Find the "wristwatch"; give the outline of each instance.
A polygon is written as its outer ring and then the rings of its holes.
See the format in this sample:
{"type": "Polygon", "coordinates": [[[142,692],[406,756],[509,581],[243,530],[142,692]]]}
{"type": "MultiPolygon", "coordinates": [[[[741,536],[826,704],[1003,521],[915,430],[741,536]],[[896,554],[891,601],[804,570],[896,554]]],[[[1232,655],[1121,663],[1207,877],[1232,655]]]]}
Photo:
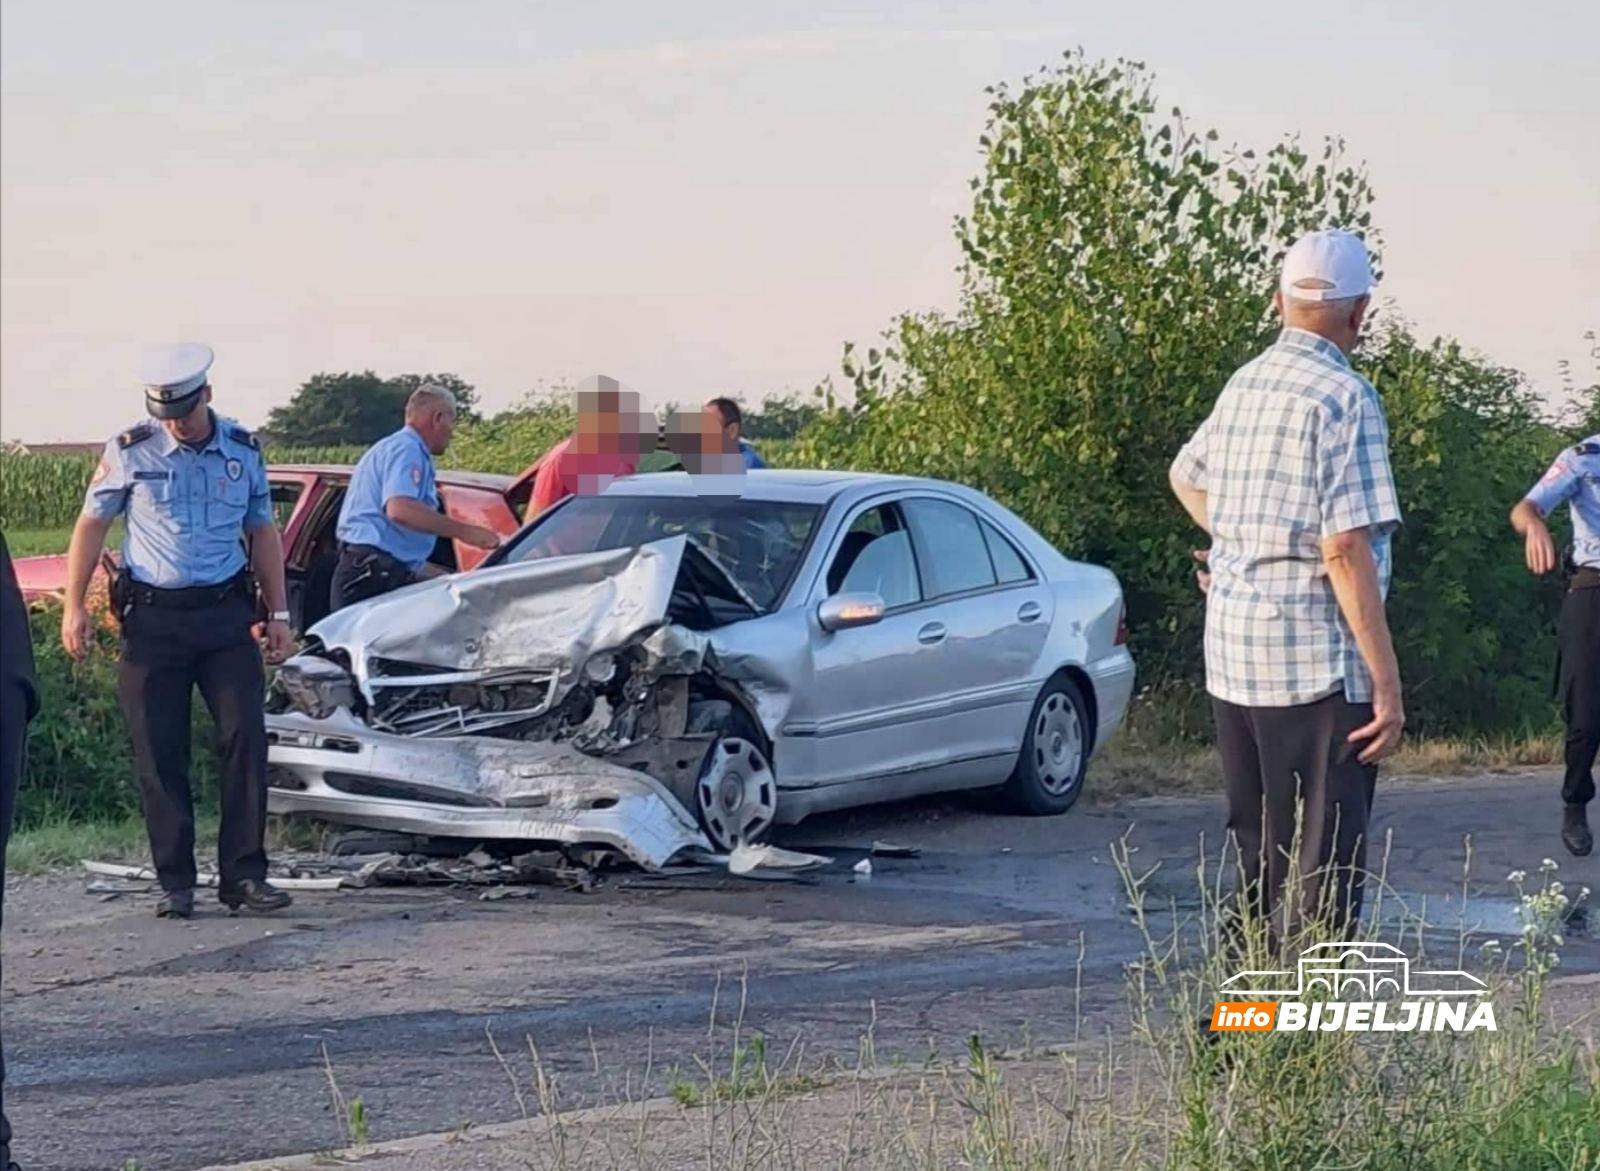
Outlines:
{"type": "Polygon", "coordinates": [[[268,621],[289,623],[291,618],[291,613],[287,610],[269,612],[268,621]]]}

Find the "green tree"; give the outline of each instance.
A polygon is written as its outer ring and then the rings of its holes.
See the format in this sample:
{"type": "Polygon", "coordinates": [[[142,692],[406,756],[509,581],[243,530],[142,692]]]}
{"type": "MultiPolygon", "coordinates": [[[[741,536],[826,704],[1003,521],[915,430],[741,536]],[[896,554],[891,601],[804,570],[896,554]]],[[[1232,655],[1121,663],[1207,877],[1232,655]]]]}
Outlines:
{"type": "MultiPolygon", "coordinates": [[[[1008,505],[1066,553],[1110,566],[1123,581],[1140,672],[1145,681],[1199,680],[1203,614],[1189,550],[1205,541],[1171,499],[1166,472],[1177,449],[1206,415],[1229,376],[1277,332],[1269,297],[1283,252],[1306,230],[1336,225],[1360,232],[1378,253],[1366,172],[1346,163],[1339,139],[1311,149],[1292,137],[1264,152],[1221,147],[1216,132],[1195,132],[1177,109],[1161,114],[1147,72],[1138,64],[1094,62],[1074,52],[1045,74],[993,89],[971,211],[954,225],[963,257],[959,307],[953,314],[911,313],[896,319],[879,348],[844,347],[845,402],[825,384],[826,411],[797,439],[790,463],[922,473],[972,484],[1008,505]]],[[[1523,380],[1448,343],[1419,344],[1402,325],[1379,322],[1356,363],[1371,374],[1390,412],[1405,525],[1397,542],[1393,615],[1403,668],[1414,686],[1413,717],[1426,728],[1547,721],[1550,642],[1541,587],[1519,570],[1504,518],[1539,466],[1538,448],[1551,434],[1523,380]]]]}
{"type": "Polygon", "coordinates": [[[385,379],[368,370],[358,373],[317,373],[301,385],[289,403],[271,410],[265,429],[275,444],[286,446],[316,446],[371,443],[402,426],[405,400],[416,387],[426,381],[443,385],[455,394],[463,422],[477,419],[475,388],[453,374],[404,374],[385,379]]]}
{"type": "Polygon", "coordinates": [[[813,394],[809,399],[791,393],[780,396],[769,396],[758,405],[743,412],[743,436],[750,440],[790,439],[796,437],[823,413],[824,405],[820,395],[813,394]]]}
{"type": "Polygon", "coordinates": [[[854,386],[854,405],[825,416],[801,438],[802,460],[881,467],[960,480],[994,494],[1067,552],[1111,565],[1123,576],[1142,666],[1157,676],[1193,672],[1198,662],[1200,607],[1195,603],[1189,551],[1197,539],[1167,494],[1166,469],[1179,442],[1195,428],[1230,372],[1272,334],[1268,298],[1275,266],[1291,241],[1305,230],[1335,224],[1366,229],[1370,190],[1364,173],[1343,163],[1341,143],[1327,142],[1315,156],[1290,139],[1258,158],[1251,150],[1219,150],[1216,133],[1191,133],[1177,109],[1160,118],[1148,75],[1138,64],[1092,62],[1077,53],[1018,88],[994,86],[971,212],[955,224],[963,261],[960,309],[953,315],[909,314],[896,320],[882,349],[846,347],[844,373],[854,386]]]}

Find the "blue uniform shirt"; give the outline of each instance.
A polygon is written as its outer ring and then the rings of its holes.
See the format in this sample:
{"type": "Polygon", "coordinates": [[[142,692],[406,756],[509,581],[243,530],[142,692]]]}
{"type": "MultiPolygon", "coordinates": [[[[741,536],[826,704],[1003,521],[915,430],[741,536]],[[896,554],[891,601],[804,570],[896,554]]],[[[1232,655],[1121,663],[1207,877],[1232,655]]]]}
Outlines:
{"type": "Polygon", "coordinates": [[[434,550],[436,536],[398,526],[385,514],[385,503],[392,497],[413,498],[436,510],[439,502],[432,456],[419,433],[407,426],[377,442],[362,456],[355,469],[341,509],[337,529],[338,539],[347,544],[361,544],[378,547],[416,572],[434,550]]]}
{"type": "Polygon", "coordinates": [[[738,442],[740,454],[746,469],[758,469],[767,467],[765,462],[753,446],[741,438],[738,442]]]}
{"type": "Polygon", "coordinates": [[[237,575],[246,564],[244,533],[273,524],[268,479],[258,444],[248,430],[233,421],[213,415],[212,435],[198,451],[181,443],[156,422],[142,421],[108,442],[86,493],[83,514],[103,520],[126,517],[126,535],[122,548],[123,562],[138,582],[164,589],[220,584],[237,575]]]}
{"type": "Polygon", "coordinates": [[[1563,502],[1570,502],[1574,542],[1574,560],[1579,567],[1600,568],[1600,433],[1561,454],[1547,472],[1526,496],[1546,516],[1563,502]]]}

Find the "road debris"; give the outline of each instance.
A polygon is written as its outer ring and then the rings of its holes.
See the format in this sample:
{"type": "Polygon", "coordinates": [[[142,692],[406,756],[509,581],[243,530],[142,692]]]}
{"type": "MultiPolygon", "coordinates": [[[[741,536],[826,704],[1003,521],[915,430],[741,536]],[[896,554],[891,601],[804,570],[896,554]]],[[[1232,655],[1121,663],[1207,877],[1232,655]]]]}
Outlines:
{"type": "Polygon", "coordinates": [[[832,864],[832,858],[788,850],[768,844],[755,844],[740,842],[728,856],[728,872],[734,876],[755,879],[787,879],[832,864]]]}
{"type": "MultiPolygon", "coordinates": [[[[156,882],[156,875],[152,867],[107,863],[83,859],[82,866],[88,873],[106,877],[151,882],[156,882]]],[[[269,880],[281,889],[308,891],[338,889],[342,881],[339,877],[305,877],[272,875],[269,880]]],[[[197,874],[196,886],[209,888],[219,885],[216,872],[202,871],[197,874]]]]}
{"type": "Polygon", "coordinates": [[[912,859],[920,857],[922,852],[920,847],[908,846],[880,840],[875,840],[871,846],[870,852],[871,856],[883,858],[905,858],[912,859]]]}
{"type": "Polygon", "coordinates": [[[853,870],[855,874],[864,878],[870,878],[873,872],[872,864],[869,858],[863,858],[854,865],[853,870]]]}

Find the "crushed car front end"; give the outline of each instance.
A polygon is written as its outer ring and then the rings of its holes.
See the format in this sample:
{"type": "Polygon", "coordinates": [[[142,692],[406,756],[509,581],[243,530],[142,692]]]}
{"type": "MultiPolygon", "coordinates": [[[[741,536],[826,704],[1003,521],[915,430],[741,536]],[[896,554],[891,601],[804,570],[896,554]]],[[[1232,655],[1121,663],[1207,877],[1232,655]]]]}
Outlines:
{"type": "Polygon", "coordinates": [[[707,623],[695,621],[708,591],[722,593],[722,603],[757,610],[683,535],[641,546],[503,565],[407,588],[330,615],[314,628],[306,650],[280,668],[268,709],[270,810],[419,835],[607,847],[648,868],[659,868],[686,850],[720,848],[763,831],[777,802],[765,735],[736,679],[720,670],[707,623]],[[700,828],[719,801],[727,808],[712,840],[700,828]]]}

